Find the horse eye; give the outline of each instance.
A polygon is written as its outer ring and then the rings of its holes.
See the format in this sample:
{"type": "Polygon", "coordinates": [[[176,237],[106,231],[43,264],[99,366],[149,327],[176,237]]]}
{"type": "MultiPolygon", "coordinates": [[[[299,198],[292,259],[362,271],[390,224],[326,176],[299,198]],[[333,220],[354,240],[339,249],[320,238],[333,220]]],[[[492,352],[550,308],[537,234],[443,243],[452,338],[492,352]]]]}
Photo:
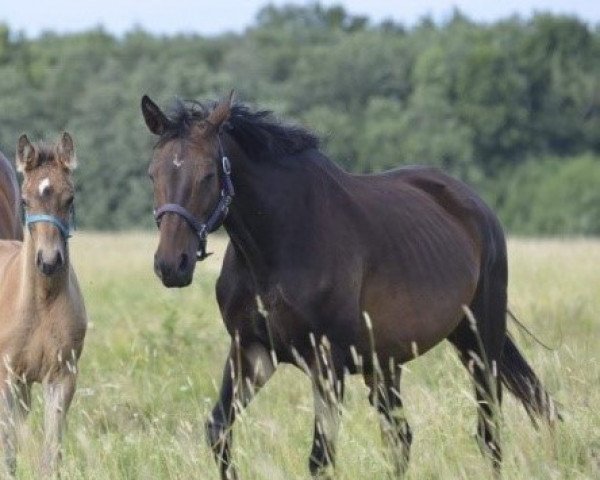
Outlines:
{"type": "Polygon", "coordinates": [[[28,208],[29,206],[27,199],[26,200],[23,196],[23,198],[21,198],[21,204],[24,208],[28,208]]]}
{"type": "Polygon", "coordinates": [[[66,206],[69,207],[73,204],[74,198],[73,196],[72,196],[68,198],[65,203],[66,206]]]}
{"type": "Polygon", "coordinates": [[[209,181],[211,180],[215,177],[215,173],[213,172],[206,174],[202,180],[203,181],[209,181]]]}

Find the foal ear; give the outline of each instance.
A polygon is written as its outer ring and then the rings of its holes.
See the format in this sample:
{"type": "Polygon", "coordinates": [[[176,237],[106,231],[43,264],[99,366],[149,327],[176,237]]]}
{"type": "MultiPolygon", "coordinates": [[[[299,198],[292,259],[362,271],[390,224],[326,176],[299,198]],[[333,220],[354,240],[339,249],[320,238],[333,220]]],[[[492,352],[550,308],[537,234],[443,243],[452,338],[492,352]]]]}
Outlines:
{"type": "Polygon", "coordinates": [[[22,173],[35,167],[37,160],[37,151],[34,145],[29,140],[26,134],[22,134],[18,140],[16,152],[16,170],[22,173]]]}
{"type": "Polygon", "coordinates": [[[61,136],[57,145],[57,150],[59,162],[66,168],[71,171],[77,167],[77,158],[75,153],[75,149],[73,140],[71,136],[68,132],[64,132],[61,136]]]}
{"type": "Polygon", "coordinates": [[[219,102],[207,118],[207,121],[212,125],[218,128],[229,118],[230,113],[235,91],[231,90],[227,98],[219,102]]]}
{"type": "Polygon", "coordinates": [[[144,95],[141,100],[141,108],[145,122],[149,130],[156,135],[162,135],[164,132],[168,123],[168,119],[156,104],[146,95],[144,95]]]}

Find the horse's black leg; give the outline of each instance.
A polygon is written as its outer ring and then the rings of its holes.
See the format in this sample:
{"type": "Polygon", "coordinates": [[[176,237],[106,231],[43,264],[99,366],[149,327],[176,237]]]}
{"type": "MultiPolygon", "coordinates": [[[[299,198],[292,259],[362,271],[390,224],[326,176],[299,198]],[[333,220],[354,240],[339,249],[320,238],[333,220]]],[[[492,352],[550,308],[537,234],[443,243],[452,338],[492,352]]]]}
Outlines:
{"type": "Polygon", "coordinates": [[[452,334],[448,338],[458,350],[462,361],[473,377],[478,407],[478,419],[477,436],[485,454],[490,456],[495,470],[498,474],[502,459],[500,440],[499,421],[502,397],[502,388],[499,372],[501,356],[506,337],[506,268],[501,263],[490,270],[493,274],[482,279],[475,298],[470,307],[472,318],[466,317],[452,334]]]}
{"type": "Polygon", "coordinates": [[[335,462],[336,443],[340,419],[340,405],[343,399],[344,389],[344,374],[342,361],[337,349],[324,340],[315,349],[309,370],[313,385],[315,416],[313,441],[311,453],[309,459],[309,468],[312,475],[317,478],[330,478],[335,462]]]}
{"type": "Polygon", "coordinates": [[[369,397],[370,402],[379,411],[382,437],[389,450],[396,476],[401,478],[408,467],[412,437],[411,429],[405,415],[400,393],[401,367],[396,367],[393,372],[378,372],[374,374],[364,375],[365,381],[370,390],[369,397]]]}
{"type": "Polygon", "coordinates": [[[237,480],[237,474],[231,462],[232,427],[236,414],[247,406],[257,392],[268,380],[272,375],[275,369],[267,348],[258,342],[245,342],[241,345],[239,341],[234,340],[225,364],[219,398],[206,424],[207,439],[212,449],[221,473],[221,480],[237,480]]]}

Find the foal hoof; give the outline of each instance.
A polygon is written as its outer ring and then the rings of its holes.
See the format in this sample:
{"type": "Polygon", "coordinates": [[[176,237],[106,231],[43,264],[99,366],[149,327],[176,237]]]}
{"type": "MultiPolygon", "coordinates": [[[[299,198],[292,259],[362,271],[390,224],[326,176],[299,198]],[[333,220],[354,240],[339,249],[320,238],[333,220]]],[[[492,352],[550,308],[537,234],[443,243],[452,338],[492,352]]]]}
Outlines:
{"type": "MultiPolygon", "coordinates": [[[[8,458],[5,460],[6,466],[6,472],[7,478],[11,478],[16,477],[17,464],[16,459],[17,458],[10,457],[12,458],[8,458]]],[[[0,476],[1,474],[1,465],[0,467],[0,476]]]]}

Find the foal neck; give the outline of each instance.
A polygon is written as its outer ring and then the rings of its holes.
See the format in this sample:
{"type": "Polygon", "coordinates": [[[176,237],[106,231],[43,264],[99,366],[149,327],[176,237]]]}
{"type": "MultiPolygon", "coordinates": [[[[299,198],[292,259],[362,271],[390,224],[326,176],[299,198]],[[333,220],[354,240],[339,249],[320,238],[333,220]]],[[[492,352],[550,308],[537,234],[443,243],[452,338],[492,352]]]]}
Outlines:
{"type": "Polygon", "coordinates": [[[23,287],[26,294],[33,302],[51,303],[67,288],[70,268],[69,258],[68,243],[65,247],[65,253],[64,264],[61,270],[50,276],[44,275],[39,269],[36,264],[36,251],[35,244],[27,227],[24,233],[24,238],[21,253],[23,287]]]}

